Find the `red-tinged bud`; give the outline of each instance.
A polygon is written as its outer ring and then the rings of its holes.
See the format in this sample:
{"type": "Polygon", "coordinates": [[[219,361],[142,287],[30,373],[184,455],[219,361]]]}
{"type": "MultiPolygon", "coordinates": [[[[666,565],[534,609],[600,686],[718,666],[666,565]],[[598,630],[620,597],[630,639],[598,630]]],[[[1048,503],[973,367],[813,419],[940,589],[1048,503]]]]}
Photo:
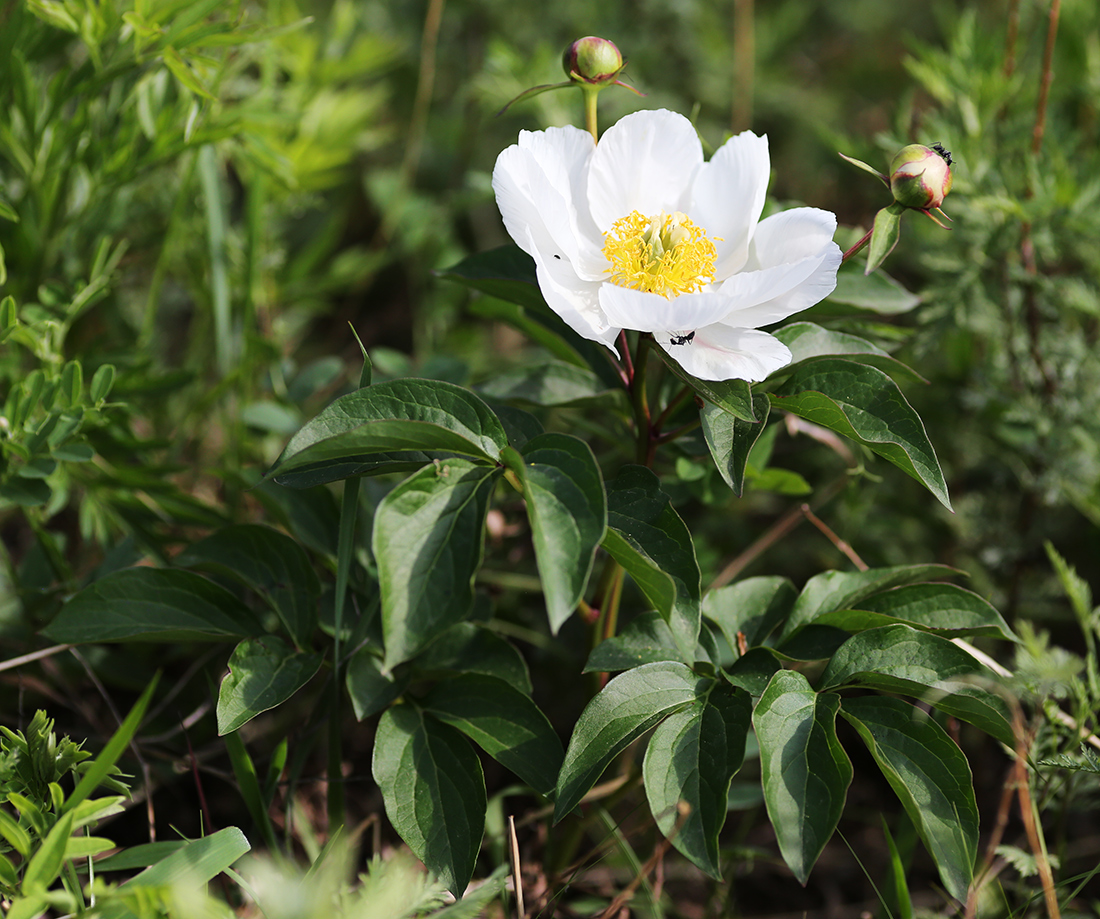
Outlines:
{"type": "Polygon", "coordinates": [[[614,80],[623,68],[625,62],[615,43],[592,35],[573,42],[563,53],[563,67],[568,77],[576,82],[591,84],[601,84],[614,80]]]}
{"type": "Polygon", "coordinates": [[[935,209],[941,206],[952,185],[951,162],[950,154],[937,144],[935,149],[912,143],[899,151],[890,163],[890,187],[896,201],[903,206],[923,210],[935,209]]]}

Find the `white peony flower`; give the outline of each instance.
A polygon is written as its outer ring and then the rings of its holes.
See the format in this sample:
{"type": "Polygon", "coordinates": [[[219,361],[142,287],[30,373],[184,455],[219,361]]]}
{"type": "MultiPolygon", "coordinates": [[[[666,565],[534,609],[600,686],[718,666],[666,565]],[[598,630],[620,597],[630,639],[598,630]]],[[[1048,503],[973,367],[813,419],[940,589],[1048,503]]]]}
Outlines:
{"type": "Polygon", "coordinates": [[[832,239],[837,223],[834,214],[814,208],[794,208],[760,221],[770,170],[767,139],[747,131],[728,140],[707,163],[693,125],[678,113],[660,110],[630,114],[608,129],[597,146],[588,132],[570,126],[520,134],[519,142],[500,153],[493,172],[493,186],[506,229],[517,244],[535,260],[540,289],[551,308],[580,335],[612,348],[621,328],[647,332],[694,377],[711,380],[762,380],[792,359],[785,345],[758,327],[775,323],[822,300],[834,290],[842,253],[832,239]]]}

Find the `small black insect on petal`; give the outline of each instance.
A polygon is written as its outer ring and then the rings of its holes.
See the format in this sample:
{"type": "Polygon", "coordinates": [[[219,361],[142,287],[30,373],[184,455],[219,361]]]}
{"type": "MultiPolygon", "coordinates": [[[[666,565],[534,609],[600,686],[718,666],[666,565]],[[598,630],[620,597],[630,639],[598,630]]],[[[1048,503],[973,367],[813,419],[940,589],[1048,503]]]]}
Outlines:
{"type": "Polygon", "coordinates": [[[552,256],[556,259],[560,260],[561,258],[561,256],[557,254],[555,254],[552,256]]]}
{"type": "Polygon", "coordinates": [[[942,144],[937,142],[931,145],[931,149],[943,158],[949,167],[953,164],[952,156],[951,152],[946,150],[942,144]]]}
{"type": "Polygon", "coordinates": [[[693,330],[684,335],[675,335],[671,337],[670,342],[671,345],[683,345],[691,343],[695,336],[696,332],[693,330]]]}

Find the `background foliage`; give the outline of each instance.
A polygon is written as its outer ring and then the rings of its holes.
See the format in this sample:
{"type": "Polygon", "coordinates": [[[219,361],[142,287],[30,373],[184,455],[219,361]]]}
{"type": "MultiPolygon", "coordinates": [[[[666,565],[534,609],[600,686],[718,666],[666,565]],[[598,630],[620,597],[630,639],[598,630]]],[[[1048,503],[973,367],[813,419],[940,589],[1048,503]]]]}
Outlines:
{"type": "MultiPolygon", "coordinates": [[[[367,638],[342,625],[377,603],[378,564],[368,536],[354,546],[349,586],[336,582],[339,502],[355,502],[365,522],[400,476],[296,491],[260,479],[295,432],[362,379],[359,339],[372,355],[374,383],[416,377],[464,386],[547,356],[535,338],[508,327],[509,305],[438,276],[467,256],[507,242],[488,185],[493,159],[521,130],[579,121],[574,93],[551,93],[497,114],[524,87],[560,79],[560,49],[583,33],[612,37],[630,60],[626,75],[648,98],[611,90],[600,98],[603,125],[634,109],[665,106],[691,115],[710,147],[746,126],[771,138],[774,199],[834,209],[853,241],[882,204],[880,187],[836,157],[839,150],[881,167],[903,143],[942,141],[956,158],[951,234],[911,218],[886,269],[917,295],[868,312],[836,297],[800,317],[870,339],[929,381],[902,381],[943,466],[955,513],[935,505],[921,485],[857,446],[794,421],[773,425],[750,460],[744,497],[734,498],[699,439],[683,441],[655,471],[692,535],[705,587],[759,574],[803,583],[826,568],[852,568],[841,542],[873,568],[936,562],[960,568],[1021,636],[1012,659],[1004,643],[988,647],[1012,672],[1034,739],[1026,781],[1064,905],[1094,867],[1095,766],[1051,707],[1054,702],[1093,732],[1100,699],[1091,593],[1100,549],[1098,150],[1100,11],[1087,0],[1062,0],[1051,69],[1044,65],[1051,7],[1045,3],[896,6],[875,3],[560,3],[536,16],[524,5],[482,2],[265,4],[12,0],[0,10],[0,501],[0,626],[8,659],[63,642],[125,637],[98,621],[82,635],[62,628],[89,620],[68,598],[116,571],[106,607],[129,629],[126,599],[160,591],[156,644],[82,644],[0,672],[0,722],[26,732],[39,707],[98,754],[158,670],[165,672],[123,765],[137,793],[101,832],[125,847],[241,825],[254,845],[330,867],[317,883],[356,915],[381,891],[426,885],[400,861],[375,861],[359,886],[341,887],[350,858],[336,841],[322,857],[335,791],[326,781],[325,714],[338,720],[349,825],[370,821],[362,850],[378,858],[395,845],[371,771],[372,719],[404,691],[367,658],[348,658],[349,710],[330,707],[319,633],[351,649],[367,638]],[[248,673],[248,658],[276,661],[269,684],[218,693],[223,672],[248,673]],[[172,604],[179,590],[209,591],[200,623],[172,604]],[[230,553],[279,561],[247,571],[230,553]],[[301,571],[289,592],[277,574],[301,571]]],[[[641,883],[634,905],[644,915],[725,915],[883,902],[945,910],[937,878],[885,783],[854,785],[841,827],[855,855],[834,839],[805,891],[792,893],[758,797],[736,782],[721,847],[725,886],[670,860],[664,887],[641,883]]],[[[550,641],[523,509],[513,497],[492,507],[474,621],[491,620],[524,649],[522,662],[493,646],[565,739],[596,684],[579,680],[590,638],[575,617],[550,641]]],[[[607,826],[580,844],[534,820],[520,834],[537,878],[561,909],[591,914],[631,885],[659,838],[628,795],[607,808],[607,826]],[[563,873],[576,852],[603,855],[578,874],[563,873]]],[[[973,906],[987,914],[1038,911],[1043,867],[1018,809],[1009,811],[991,882],[973,906]]],[[[996,741],[959,731],[974,772],[984,854],[1013,761],[996,741]]],[[[475,877],[503,865],[510,776],[487,758],[488,838],[475,877]]],[[[557,384],[558,405],[539,411],[549,430],[619,396],[557,384]]],[[[260,868],[253,888],[270,916],[290,893],[260,868]]],[[[613,462],[622,446],[596,437],[597,461],[613,462]]],[[[376,730],[397,731],[407,710],[391,707],[376,730]]],[[[235,837],[209,877],[240,855],[235,837]]],[[[439,889],[424,887],[415,904],[439,904],[439,889]]],[[[183,909],[166,886],[161,910],[183,909]]],[[[1095,909],[1088,886],[1074,905],[1095,909]]]]}

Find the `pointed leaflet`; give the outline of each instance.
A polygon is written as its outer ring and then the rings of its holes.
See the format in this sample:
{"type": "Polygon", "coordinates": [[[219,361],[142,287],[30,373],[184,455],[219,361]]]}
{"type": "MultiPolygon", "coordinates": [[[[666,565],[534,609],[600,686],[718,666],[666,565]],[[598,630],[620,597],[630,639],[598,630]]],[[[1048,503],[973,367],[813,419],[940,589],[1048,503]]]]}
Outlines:
{"type": "Polygon", "coordinates": [[[870,241],[865,274],[869,274],[879,267],[894,249],[900,237],[900,226],[901,216],[906,207],[895,202],[889,206],[880,210],[876,214],[873,225],[873,233],[870,241]]]}
{"type": "Polygon", "coordinates": [[[798,364],[816,358],[830,356],[852,355],[861,363],[875,366],[893,376],[899,375],[922,382],[928,382],[920,374],[864,338],[847,333],[825,328],[810,322],[796,322],[775,331],[775,336],[792,351],[792,359],[787,369],[793,369],[798,364]]]}
{"type": "Polygon", "coordinates": [[[322,654],[298,652],[275,635],[243,641],[235,649],[228,662],[229,673],[222,679],[217,706],[218,736],[235,731],[254,717],[283,703],[305,685],[318,671],[323,659],[322,654]]]}
{"type": "Polygon", "coordinates": [[[815,694],[803,674],[784,669],[775,674],[754,710],[753,721],[760,749],[762,781],[768,815],[775,830],[781,853],[799,881],[804,885],[815,862],[837,826],[854,771],[835,734],[835,718],[841,699],[833,693],[815,694]]]}
{"type": "Polygon", "coordinates": [[[299,648],[308,647],[317,619],[317,607],[320,591],[319,581],[303,549],[294,540],[282,533],[264,526],[247,524],[227,527],[191,546],[175,559],[176,564],[185,567],[200,567],[234,579],[259,593],[274,608],[287,631],[299,648]]]}
{"type": "Polygon", "coordinates": [[[694,662],[700,622],[700,573],[690,532],[661,489],[658,477],[646,467],[630,465],[624,467],[607,486],[608,528],[603,541],[604,548],[619,562],[669,625],[686,662],[694,662]]]}
{"type": "Polygon", "coordinates": [[[738,418],[751,423],[757,421],[750,384],[743,380],[710,381],[695,378],[682,369],[675,359],[662,349],[654,345],[654,351],[670,371],[707,402],[738,418]]]}
{"type": "Polygon", "coordinates": [[[547,795],[553,791],[563,756],[560,740],[544,714],[529,697],[502,680],[477,674],[467,674],[438,683],[421,702],[425,711],[464,733],[494,758],[541,794],[547,795]]]}
{"type": "Polygon", "coordinates": [[[559,821],[572,810],[595,783],[614,757],[635,739],[669,715],[685,707],[705,693],[714,681],[698,677],[685,665],[675,661],[646,664],[615,677],[587,705],[574,729],[558,779],[554,821],[559,821]]]}
{"type": "Polygon", "coordinates": [[[346,669],[345,681],[357,720],[361,721],[383,710],[404,692],[410,681],[409,675],[403,671],[400,675],[384,671],[382,660],[375,656],[368,647],[363,647],[350,657],[346,669]]]}
{"type": "Polygon", "coordinates": [[[770,409],[770,401],[765,394],[752,395],[753,410],[759,420],[755,422],[746,421],[706,402],[700,410],[700,418],[704,435],[708,448],[722,478],[738,497],[742,496],[746,464],[753,446],[764,431],[770,409]]]}
{"type": "Polygon", "coordinates": [[[293,437],[267,476],[292,487],[306,487],[360,474],[414,468],[442,455],[457,454],[493,463],[508,441],[502,424],[487,405],[463,387],[434,380],[400,379],[374,385],[336,399],[293,437]]]}
{"type": "Polygon", "coordinates": [[[68,601],[43,633],[54,641],[70,643],[134,640],[177,641],[198,640],[223,640],[262,634],[263,630],[253,613],[231,593],[199,575],[185,571],[138,567],[114,572],[84,588],[68,601]]]}
{"type": "Polygon", "coordinates": [[[856,634],[843,644],[831,659],[820,679],[821,689],[833,689],[849,685],[869,687],[919,698],[947,713],[973,724],[1011,746],[1016,744],[1007,705],[999,695],[981,687],[981,682],[990,683],[994,677],[973,658],[950,640],[897,623],[856,634]]]}
{"type": "Polygon", "coordinates": [[[425,467],[387,493],[375,512],[372,546],[377,563],[382,602],[382,617],[387,669],[411,657],[440,634],[442,630],[464,619],[473,602],[473,580],[482,557],[485,519],[490,495],[500,471],[496,468],[477,465],[461,459],[447,459],[425,467]]]}
{"type": "Polygon", "coordinates": [[[743,635],[746,647],[751,648],[761,644],[790,611],[797,595],[794,586],[788,579],[775,576],[749,578],[708,592],[704,599],[702,609],[703,615],[718,625],[730,646],[735,651],[739,649],[738,634],[743,635]]]}
{"type": "Polygon", "coordinates": [[[457,898],[461,895],[470,880],[483,835],[487,802],[481,764],[469,743],[457,730],[423,714],[410,704],[400,704],[386,710],[379,721],[374,744],[372,774],[381,791],[389,820],[408,846],[457,898]]]}
{"type": "Polygon", "coordinates": [[[943,577],[960,573],[943,565],[914,565],[871,569],[860,572],[826,571],[809,579],[796,600],[780,636],[781,641],[786,640],[801,628],[825,614],[838,610],[857,608],[866,599],[889,589],[925,581],[931,577],[943,577]]]}
{"type": "Polygon", "coordinates": [[[692,656],[692,661],[685,660],[665,619],[656,611],[646,611],[633,619],[614,636],[603,641],[590,653],[583,672],[612,672],[628,670],[645,663],[672,661],[693,662],[699,652],[692,656]]]}
{"type": "Polygon", "coordinates": [[[898,622],[946,636],[981,636],[1017,640],[997,610],[982,597],[955,585],[944,583],[923,583],[889,590],[858,602],[855,609],[835,611],[816,618],[815,622],[833,625],[853,632],[898,622]]]}
{"type": "Polygon", "coordinates": [[[874,367],[841,359],[823,358],[803,363],[772,397],[775,406],[854,439],[888,460],[928,488],[945,507],[951,509],[945,481],[933,448],[921,420],[890,377],[874,367]]]}
{"type": "Polygon", "coordinates": [[[705,699],[700,699],[668,718],[657,727],[648,745],[643,767],[644,780],[650,808],[660,829],[689,860],[716,879],[721,877],[718,859],[718,836],[727,814],[727,797],[731,779],[742,764],[752,708],[747,692],[718,682],[705,699]],[[680,801],[688,806],[682,812],[680,801]]]}
{"type": "Polygon", "coordinates": [[[440,276],[500,299],[539,311],[549,311],[539,287],[534,260],[515,245],[508,245],[472,255],[450,268],[437,272],[440,276]]]}
{"type": "Polygon", "coordinates": [[[841,713],[857,730],[904,806],[937,866],[945,886],[956,899],[965,900],[972,879],[978,841],[978,815],[970,769],[963,753],[939,725],[911,705],[893,698],[870,696],[843,700],[841,713]]]}
{"type": "Polygon", "coordinates": [[[532,686],[526,663],[519,651],[505,639],[488,629],[470,622],[463,622],[451,627],[416,657],[412,663],[419,675],[435,675],[438,671],[456,673],[476,673],[501,679],[528,696],[532,693],[532,686]]]}
{"type": "Polygon", "coordinates": [[[607,516],[606,499],[600,470],[588,445],[577,438],[560,433],[548,433],[534,438],[524,446],[522,454],[510,447],[502,451],[502,459],[522,486],[551,629],[555,633],[574,611],[586,588],[595,552],[605,534],[607,516]]]}

